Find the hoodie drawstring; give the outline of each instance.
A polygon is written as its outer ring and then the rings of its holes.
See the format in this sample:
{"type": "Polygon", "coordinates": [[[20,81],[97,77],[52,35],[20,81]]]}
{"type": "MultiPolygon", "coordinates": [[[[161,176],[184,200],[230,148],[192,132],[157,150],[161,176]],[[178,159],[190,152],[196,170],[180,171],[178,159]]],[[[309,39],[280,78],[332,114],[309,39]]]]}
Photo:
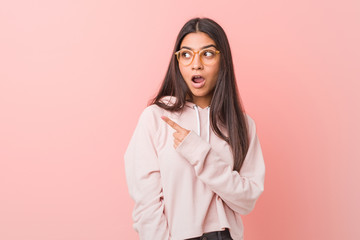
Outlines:
{"type": "MultiPolygon", "coordinates": [[[[209,144],[210,136],[210,106],[207,107],[208,111],[208,118],[207,127],[208,131],[207,136],[207,141],[209,144]]],[[[198,128],[198,134],[200,137],[201,132],[200,131],[200,119],[198,107],[197,105],[194,105],[195,111],[196,109],[198,128]]]]}
{"type": "Polygon", "coordinates": [[[194,107],[196,111],[197,116],[198,130],[198,134],[200,137],[200,122],[199,111],[197,105],[194,105],[194,107]]]}
{"type": "Polygon", "coordinates": [[[207,127],[208,129],[207,141],[209,144],[210,138],[210,105],[208,108],[208,123],[207,121],[208,125],[207,127]]]}

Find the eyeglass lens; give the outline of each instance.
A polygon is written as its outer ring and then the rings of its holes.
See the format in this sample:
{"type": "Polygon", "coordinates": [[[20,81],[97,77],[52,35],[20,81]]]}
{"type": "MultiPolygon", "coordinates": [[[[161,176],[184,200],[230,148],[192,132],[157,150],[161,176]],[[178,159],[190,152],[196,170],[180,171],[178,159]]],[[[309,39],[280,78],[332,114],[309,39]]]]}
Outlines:
{"type": "MultiPolygon", "coordinates": [[[[205,50],[201,50],[199,53],[200,58],[203,64],[212,64],[215,60],[216,55],[216,51],[211,49],[203,49],[205,50]]],[[[193,60],[195,56],[195,54],[192,50],[186,49],[181,49],[178,55],[178,59],[181,63],[185,65],[189,65],[193,60]]]]}

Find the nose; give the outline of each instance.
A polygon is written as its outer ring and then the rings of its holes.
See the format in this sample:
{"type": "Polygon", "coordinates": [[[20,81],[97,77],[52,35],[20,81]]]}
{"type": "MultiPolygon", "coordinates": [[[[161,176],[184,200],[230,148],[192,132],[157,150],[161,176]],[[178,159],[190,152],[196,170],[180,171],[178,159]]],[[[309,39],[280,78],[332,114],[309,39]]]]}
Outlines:
{"type": "Polygon", "coordinates": [[[192,69],[202,69],[203,67],[203,66],[202,62],[200,58],[200,54],[198,53],[197,52],[194,56],[194,58],[192,64],[192,69]]]}

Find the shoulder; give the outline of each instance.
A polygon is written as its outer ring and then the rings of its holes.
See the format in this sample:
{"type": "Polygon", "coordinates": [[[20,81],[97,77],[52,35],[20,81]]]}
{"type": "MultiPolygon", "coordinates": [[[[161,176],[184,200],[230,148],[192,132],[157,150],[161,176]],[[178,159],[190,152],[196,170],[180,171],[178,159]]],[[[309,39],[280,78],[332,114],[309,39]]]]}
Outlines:
{"type": "Polygon", "coordinates": [[[247,113],[244,113],[245,119],[249,124],[252,123],[250,124],[255,124],[255,122],[253,118],[247,113]]]}
{"type": "Polygon", "coordinates": [[[162,121],[161,118],[161,117],[164,113],[165,110],[154,104],[153,104],[151,105],[150,105],[145,108],[140,115],[139,120],[139,124],[141,125],[145,125],[150,128],[155,129],[153,128],[157,129],[160,121],[162,121]]]}
{"type": "Polygon", "coordinates": [[[146,118],[146,119],[155,117],[156,116],[160,116],[165,113],[164,112],[165,110],[155,104],[153,104],[148,106],[144,109],[143,110],[141,114],[141,118],[146,118]]]}
{"type": "Polygon", "coordinates": [[[245,119],[248,129],[250,135],[252,135],[252,134],[256,133],[256,125],[255,121],[248,113],[244,113],[245,119]]]}

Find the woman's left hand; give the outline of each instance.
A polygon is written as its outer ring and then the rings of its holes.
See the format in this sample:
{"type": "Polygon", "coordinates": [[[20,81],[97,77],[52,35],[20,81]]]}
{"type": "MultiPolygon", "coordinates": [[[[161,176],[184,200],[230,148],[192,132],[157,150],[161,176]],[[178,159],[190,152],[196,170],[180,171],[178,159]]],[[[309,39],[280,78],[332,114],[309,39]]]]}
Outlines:
{"type": "Polygon", "coordinates": [[[178,146],[183,140],[190,132],[191,131],[184,128],[183,128],[179,125],[165,116],[160,117],[171,127],[175,130],[177,131],[173,133],[174,139],[174,148],[176,149],[178,146]]]}

